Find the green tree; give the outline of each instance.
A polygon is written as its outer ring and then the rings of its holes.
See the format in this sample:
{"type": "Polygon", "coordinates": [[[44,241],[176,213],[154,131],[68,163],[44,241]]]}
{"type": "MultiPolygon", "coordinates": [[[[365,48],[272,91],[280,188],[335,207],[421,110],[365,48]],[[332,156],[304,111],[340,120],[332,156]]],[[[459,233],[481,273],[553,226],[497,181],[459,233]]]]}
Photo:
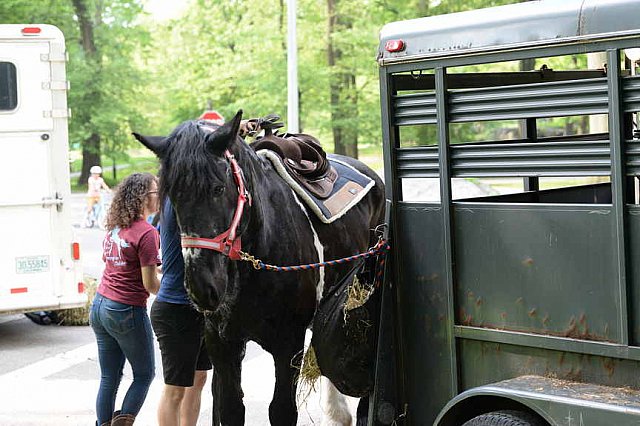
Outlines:
{"type": "Polygon", "coordinates": [[[155,70],[155,78],[163,87],[159,90],[165,106],[165,121],[173,127],[180,121],[197,118],[208,104],[229,118],[239,109],[243,109],[246,116],[263,115],[270,112],[282,113],[282,108],[286,106],[286,54],[283,48],[282,5],[280,0],[268,0],[255,7],[255,3],[247,1],[195,0],[182,17],[169,23],[154,33],[158,35],[156,42],[158,55],[149,61],[150,68],[155,70]]]}
{"type": "Polygon", "coordinates": [[[131,128],[143,127],[145,119],[140,99],[148,84],[137,58],[145,52],[144,48],[149,40],[148,33],[138,23],[142,10],[141,0],[132,1],[128,0],[3,0],[0,4],[0,23],[44,23],[58,26],[65,34],[67,50],[70,58],[67,68],[71,89],[69,93],[69,105],[72,110],[69,133],[72,146],[79,146],[83,154],[83,164],[79,183],[86,182],[89,167],[100,163],[103,155],[111,157],[121,156],[133,142],[130,136],[131,128]]]}
{"type": "MultiPolygon", "coordinates": [[[[69,101],[73,114],[70,124],[70,139],[83,150],[82,183],[89,167],[107,157],[113,159],[123,157],[132,142],[129,133],[133,130],[153,134],[166,134],[181,121],[197,117],[209,104],[228,118],[241,108],[248,117],[274,112],[284,116],[287,108],[286,53],[286,5],[284,0],[192,0],[183,16],[167,22],[155,23],[142,12],[142,0],[3,0],[0,4],[0,16],[3,22],[46,22],[59,26],[65,34],[71,59],[67,67],[71,86],[69,101]]],[[[378,73],[376,58],[379,30],[387,22],[516,2],[512,0],[325,0],[298,0],[298,52],[301,130],[318,136],[326,149],[357,156],[359,146],[380,145],[380,113],[378,73]]],[[[421,132],[429,131],[427,126],[422,126],[421,132]]],[[[423,135],[420,139],[428,139],[433,135],[423,135]]]]}
{"type": "Polygon", "coordinates": [[[330,81],[329,85],[330,99],[331,123],[335,153],[346,155],[357,158],[358,154],[357,146],[358,140],[357,124],[358,120],[358,94],[356,84],[356,70],[348,66],[349,62],[344,59],[349,54],[348,43],[340,43],[347,37],[341,37],[343,33],[347,33],[353,30],[354,24],[352,15],[339,10],[344,1],[337,0],[327,0],[327,52],[327,62],[330,72],[330,81]]]}
{"type": "Polygon", "coordinates": [[[71,54],[70,77],[72,88],[69,101],[74,112],[70,134],[73,141],[81,141],[83,160],[79,183],[85,183],[92,165],[101,164],[103,154],[113,159],[121,155],[132,142],[130,135],[132,128],[143,127],[145,120],[139,100],[147,85],[140,63],[135,59],[149,41],[148,33],[137,22],[142,10],[141,1],[109,0],[72,0],[78,28],[74,33],[77,43],[67,42],[71,54]]]}

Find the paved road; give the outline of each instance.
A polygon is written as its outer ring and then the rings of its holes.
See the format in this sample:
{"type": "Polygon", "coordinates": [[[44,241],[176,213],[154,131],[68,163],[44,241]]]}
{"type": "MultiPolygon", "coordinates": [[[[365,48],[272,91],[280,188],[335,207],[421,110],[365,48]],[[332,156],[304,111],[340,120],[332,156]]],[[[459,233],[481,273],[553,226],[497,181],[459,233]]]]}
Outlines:
{"type": "MultiPolygon", "coordinates": [[[[97,350],[92,330],[87,326],[69,327],[36,325],[22,315],[0,316],[0,426],[91,425],[95,422],[94,411],[95,397],[99,381],[99,368],[97,362],[97,350]]],[[[250,342],[243,365],[242,385],[245,393],[246,425],[268,425],[268,408],[274,384],[274,370],[272,357],[256,345],[250,342]]],[[[81,239],[83,263],[86,275],[99,277],[101,272],[100,249],[103,231],[79,228],[85,201],[82,195],[72,195],[71,206],[74,212],[75,229],[81,239]]],[[[159,351],[156,343],[156,376],[142,410],[135,425],[156,425],[155,414],[163,384],[159,351]]],[[[298,425],[318,425],[321,417],[318,393],[312,392],[300,409],[298,425]]],[[[211,424],[210,380],[205,390],[199,425],[211,424]]],[[[125,387],[131,380],[131,373],[127,366],[123,383],[125,387]]]]}
{"type": "MultiPolygon", "coordinates": [[[[99,383],[99,368],[97,362],[97,349],[92,331],[88,326],[72,327],[36,325],[22,315],[0,316],[0,426],[43,426],[92,425],[95,420],[94,409],[96,391],[99,383]]],[[[272,358],[255,344],[249,343],[243,366],[243,388],[245,392],[246,424],[255,426],[268,424],[268,407],[274,383],[274,372],[272,358]]],[[[156,425],[155,414],[162,388],[160,357],[156,344],[156,375],[143,408],[136,421],[137,425],[156,425]]],[[[319,424],[321,413],[318,394],[314,392],[300,409],[298,425],[312,425],[319,424]]],[[[199,425],[211,425],[210,379],[204,394],[199,425]]],[[[122,389],[126,389],[132,378],[128,365],[125,369],[122,389]]],[[[118,400],[119,404],[125,392],[120,392],[118,400]]]]}

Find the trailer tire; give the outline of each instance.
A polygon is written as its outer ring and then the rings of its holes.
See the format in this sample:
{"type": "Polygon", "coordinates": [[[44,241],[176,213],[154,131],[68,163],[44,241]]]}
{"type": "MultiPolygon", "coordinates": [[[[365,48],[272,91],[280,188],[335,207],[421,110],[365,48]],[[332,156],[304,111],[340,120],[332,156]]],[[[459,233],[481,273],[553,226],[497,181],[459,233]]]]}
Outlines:
{"type": "Polygon", "coordinates": [[[33,322],[39,325],[47,325],[54,324],[58,323],[57,315],[55,311],[39,311],[35,312],[30,312],[23,314],[33,322]]]}
{"type": "Polygon", "coordinates": [[[543,424],[538,418],[531,414],[522,411],[508,410],[501,411],[498,411],[486,413],[473,418],[464,423],[463,426],[542,426],[543,424]]]}

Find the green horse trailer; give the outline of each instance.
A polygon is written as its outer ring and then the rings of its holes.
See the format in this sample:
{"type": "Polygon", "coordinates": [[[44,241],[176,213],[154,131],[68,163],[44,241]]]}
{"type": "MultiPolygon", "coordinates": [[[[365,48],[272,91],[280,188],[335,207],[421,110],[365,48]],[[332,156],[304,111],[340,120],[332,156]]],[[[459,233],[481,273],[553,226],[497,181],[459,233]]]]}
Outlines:
{"type": "Polygon", "coordinates": [[[370,424],[445,425],[640,425],[640,144],[636,113],[640,110],[640,76],[636,76],[640,38],[640,0],[544,0],[392,23],[382,27],[378,53],[385,168],[392,248],[385,281],[374,390],[370,407],[370,424]]]}

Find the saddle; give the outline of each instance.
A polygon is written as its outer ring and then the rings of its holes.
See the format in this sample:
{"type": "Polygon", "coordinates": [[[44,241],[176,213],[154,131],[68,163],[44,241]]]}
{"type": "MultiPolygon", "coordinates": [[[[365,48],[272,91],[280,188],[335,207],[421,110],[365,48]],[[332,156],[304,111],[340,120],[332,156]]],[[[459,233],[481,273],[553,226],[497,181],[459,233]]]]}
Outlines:
{"type": "Polygon", "coordinates": [[[325,152],[316,138],[310,135],[302,133],[293,134],[289,133],[278,134],[274,129],[280,128],[283,124],[278,121],[280,117],[276,115],[270,115],[263,118],[247,120],[248,121],[241,123],[240,136],[253,135],[264,129],[264,136],[260,137],[250,144],[251,148],[255,151],[266,149],[274,152],[282,159],[282,163],[291,177],[317,198],[324,199],[330,195],[338,178],[338,173],[327,159],[325,152]]]}

